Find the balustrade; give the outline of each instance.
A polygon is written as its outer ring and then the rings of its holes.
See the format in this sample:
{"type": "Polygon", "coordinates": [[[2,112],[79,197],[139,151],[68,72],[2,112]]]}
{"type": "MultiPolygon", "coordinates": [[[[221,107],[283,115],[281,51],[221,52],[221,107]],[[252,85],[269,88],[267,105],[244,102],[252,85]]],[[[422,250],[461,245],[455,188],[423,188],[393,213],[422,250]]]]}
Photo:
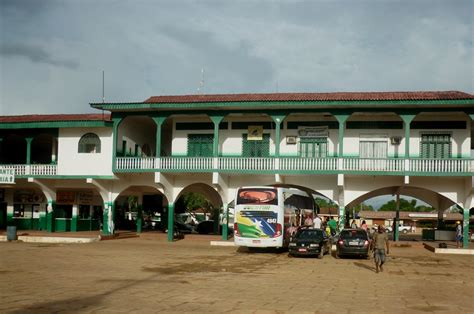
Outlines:
{"type": "Polygon", "coordinates": [[[383,172],[398,173],[402,176],[405,172],[416,173],[431,173],[435,172],[444,173],[474,173],[474,159],[416,159],[384,158],[338,158],[334,157],[320,158],[309,158],[287,157],[278,158],[270,157],[221,157],[217,158],[209,157],[163,157],[159,158],[119,157],[117,161],[117,171],[138,171],[143,170],[170,171],[260,171],[266,172],[270,171],[295,172],[307,171],[357,172],[383,172]],[[407,168],[404,161],[408,161],[407,168]]]}

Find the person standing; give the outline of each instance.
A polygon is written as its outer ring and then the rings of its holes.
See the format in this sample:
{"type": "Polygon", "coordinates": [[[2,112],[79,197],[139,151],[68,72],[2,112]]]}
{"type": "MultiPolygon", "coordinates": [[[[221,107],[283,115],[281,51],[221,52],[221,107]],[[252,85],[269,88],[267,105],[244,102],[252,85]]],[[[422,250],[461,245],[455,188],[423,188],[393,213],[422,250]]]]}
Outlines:
{"type": "Polygon", "coordinates": [[[328,223],[328,225],[330,229],[331,236],[334,236],[336,234],[337,224],[333,217],[331,217],[328,223]]]}
{"type": "Polygon", "coordinates": [[[384,230],[383,226],[379,225],[377,233],[375,233],[372,242],[372,247],[374,250],[374,257],[376,269],[376,273],[380,271],[383,272],[383,265],[385,262],[386,257],[389,253],[389,241],[387,233],[384,230]]]}
{"type": "Polygon", "coordinates": [[[351,228],[353,229],[357,229],[357,227],[358,227],[356,222],[355,219],[353,219],[351,224],[351,228]]]}
{"type": "Polygon", "coordinates": [[[458,222],[457,220],[456,225],[456,233],[455,237],[456,241],[456,247],[459,248],[461,247],[461,243],[463,240],[463,233],[462,226],[459,220],[458,222]]]}
{"type": "Polygon", "coordinates": [[[317,229],[321,229],[322,225],[322,221],[320,217],[316,213],[316,217],[313,220],[313,227],[317,229]]]}

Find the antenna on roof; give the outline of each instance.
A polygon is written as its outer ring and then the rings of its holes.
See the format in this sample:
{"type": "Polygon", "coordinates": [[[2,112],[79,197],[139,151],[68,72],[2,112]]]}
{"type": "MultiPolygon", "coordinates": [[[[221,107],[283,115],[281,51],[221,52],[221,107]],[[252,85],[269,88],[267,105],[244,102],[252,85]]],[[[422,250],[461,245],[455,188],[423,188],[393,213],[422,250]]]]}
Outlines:
{"type": "Polygon", "coordinates": [[[103,69],[102,73],[103,71],[102,75],[103,73],[102,78],[102,103],[106,102],[105,101],[105,72],[103,69]]]}
{"type": "Polygon", "coordinates": [[[201,93],[203,89],[204,85],[204,69],[202,66],[201,73],[201,80],[199,86],[197,90],[198,93],[201,93]]]}
{"type": "MultiPolygon", "coordinates": [[[[102,103],[105,103],[105,72],[103,69],[102,78],[102,103]]],[[[105,120],[104,115],[104,110],[102,107],[102,120],[105,120]]]]}

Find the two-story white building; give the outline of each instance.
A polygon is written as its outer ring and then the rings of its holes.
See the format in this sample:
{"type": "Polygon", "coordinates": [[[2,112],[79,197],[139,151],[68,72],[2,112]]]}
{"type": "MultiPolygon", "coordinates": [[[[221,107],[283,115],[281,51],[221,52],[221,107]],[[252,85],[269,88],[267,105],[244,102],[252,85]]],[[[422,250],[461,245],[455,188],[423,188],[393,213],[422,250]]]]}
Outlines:
{"type": "MultiPolygon", "coordinates": [[[[346,219],[346,209],[378,195],[408,195],[421,199],[442,212],[456,203],[463,210],[466,246],[470,209],[474,207],[473,192],[474,163],[472,142],[474,110],[474,96],[463,92],[442,92],[301,93],[159,96],[150,98],[143,102],[95,103],[90,105],[103,113],[96,114],[19,116],[0,116],[0,226],[15,224],[19,228],[55,231],[95,230],[103,220],[103,234],[112,232],[115,212],[131,195],[136,196],[141,207],[153,207],[167,218],[169,241],[173,230],[174,206],[180,196],[188,192],[199,192],[226,214],[238,186],[282,184],[305,187],[338,203],[341,227],[346,219]]],[[[227,238],[227,228],[224,224],[223,236],[227,238]]]]}

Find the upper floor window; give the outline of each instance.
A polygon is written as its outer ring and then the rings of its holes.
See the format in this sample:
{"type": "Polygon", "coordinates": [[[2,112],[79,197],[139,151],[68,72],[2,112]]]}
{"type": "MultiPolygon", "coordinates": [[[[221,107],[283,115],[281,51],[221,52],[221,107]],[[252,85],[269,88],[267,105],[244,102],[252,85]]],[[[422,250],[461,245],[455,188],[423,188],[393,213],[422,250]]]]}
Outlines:
{"type": "Polygon", "coordinates": [[[451,134],[445,133],[427,133],[421,134],[420,149],[420,154],[422,158],[436,158],[440,159],[446,158],[450,158],[452,149],[451,144],[451,134]]]}
{"type": "Polygon", "coordinates": [[[88,133],[84,135],[83,135],[79,141],[78,150],[79,153],[100,153],[101,151],[101,143],[99,138],[96,134],[92,133],[88,133]]]}

